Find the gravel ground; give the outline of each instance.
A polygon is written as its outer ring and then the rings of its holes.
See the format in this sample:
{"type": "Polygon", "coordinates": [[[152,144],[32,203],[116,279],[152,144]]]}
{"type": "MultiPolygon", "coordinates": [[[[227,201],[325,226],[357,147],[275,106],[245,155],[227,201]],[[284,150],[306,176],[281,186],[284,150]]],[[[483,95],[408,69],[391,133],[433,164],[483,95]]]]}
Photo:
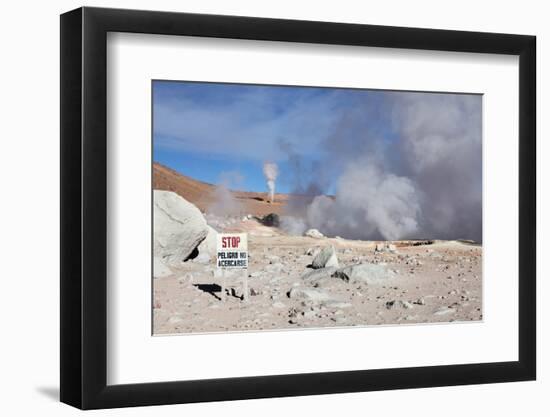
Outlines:
{"type": "Polygon", "coordinates": [[[348,240],[337,238],[317,238],[284,235],[279,229],[262,226],[255,219],[227,222],[225,231],[248,232],[249,270],[227,272],[225,298],[221,291],[222,277],[213,259],[206,260],[202,257],[181,264],[171,275],[153,279],[153,334],[197,333],[232,331],[243,331],[377,325],[387,325],[482,320],[482,247],[471,243],[455,241],[415,242],[377,242],[348,240]],[[310,267],[321,250],[331,253],[332,246],[339,265],[316,269],[310,267]],[[249,298],[243,297],[243,281],[246,276],[248,282],[249,298]]]}

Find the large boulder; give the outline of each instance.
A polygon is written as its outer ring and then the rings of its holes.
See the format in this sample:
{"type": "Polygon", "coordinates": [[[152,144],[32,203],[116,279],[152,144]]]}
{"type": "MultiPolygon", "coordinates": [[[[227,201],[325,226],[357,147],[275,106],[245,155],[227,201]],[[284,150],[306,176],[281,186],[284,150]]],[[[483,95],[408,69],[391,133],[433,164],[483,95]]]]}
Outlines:
{"type": "Polygon", "coordinates": [[[154,257],[153,266],[153,274],[154,278],[159,278],[167,276],[172,275],[172,272],[168,266],[164,264],[160,258],[156,257],[154,257]]]}
{"type": "Polygon", "coordinates": [[[339,267],[339,265],[337,257],[336,252],[332,245],[323,248],[314,258],[311,264],[312,268],[316,269],[328,267],[339,267]]]}
{"type": "Polygon", "coordinates": [[[217,242],[217,231],[211,227],[212,226],[207,225],[208,232],[206,238],[199,244],[198,249],[198,254],[196,258],[194,258],[194,262],[205,264],[212,262],[216,258],[217,242]]]}
{"type": "Polygon", "coordinates": [[[198,246],[208,235],[208,228],[205,220],[198,208],[177,194],[168,191],[154,190],[153,202],[154,212],[154,253],[155,257],[159,257],[165,264],[178,264],[188,259],[198,246]]]}
{"type": "Polygon", "coordinates": [[[334,272],[332,276],[344,280],[345,282],[354,283],[381,284],[386,282],[394,276],[394,273],[382,265],[365,263],[363,264],[358,264],[345,267],[334,272]]]}

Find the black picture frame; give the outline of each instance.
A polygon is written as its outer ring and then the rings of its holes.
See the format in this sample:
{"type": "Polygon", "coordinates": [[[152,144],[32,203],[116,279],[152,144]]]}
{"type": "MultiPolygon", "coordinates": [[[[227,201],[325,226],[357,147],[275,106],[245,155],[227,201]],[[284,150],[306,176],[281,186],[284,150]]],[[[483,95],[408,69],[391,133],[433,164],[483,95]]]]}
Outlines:
{"type": "Polygon", "coordinates": [[[61,401],[82,409],[89,409],[275,397],[534,380],[536,376],[536,61],[536,38],[532,36],[272,19],[96,8],[85,7],[63,14],[61,20],[61,304],[60,312],[61,326],[61,401]],[[344,45],[516,55],[519,59],[519,293],[519,361],[488,363],[264,376],[107,386],[107,252],[107,180],[106,41],[108,32],[121,32],[344,45]]]}

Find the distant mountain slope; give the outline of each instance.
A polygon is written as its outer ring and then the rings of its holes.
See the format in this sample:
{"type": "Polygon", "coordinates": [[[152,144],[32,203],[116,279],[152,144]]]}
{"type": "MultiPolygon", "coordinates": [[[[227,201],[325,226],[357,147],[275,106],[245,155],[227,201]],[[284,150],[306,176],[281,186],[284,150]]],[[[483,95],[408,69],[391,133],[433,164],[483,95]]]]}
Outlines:
{"type": "MultiPolygon", "coordinates": [[[[215,205],[224,204],[217,200],[216,186],[212,184],[206,183],[181,174],[159,163],[153,163],[153,188],[161,190],[173,191],[198,207],[201,211],[206,212],[215,205]]],[[[243,215],[250,214],[257,216],[263,216],[270,213],[282,214],[288,200],[289,196],[285,194],[275,194],[275,203],[272,204],[267,201],[267,193],[263,193],[232,190],[230,192],[237,204],[239,214],[243,215]]]]}

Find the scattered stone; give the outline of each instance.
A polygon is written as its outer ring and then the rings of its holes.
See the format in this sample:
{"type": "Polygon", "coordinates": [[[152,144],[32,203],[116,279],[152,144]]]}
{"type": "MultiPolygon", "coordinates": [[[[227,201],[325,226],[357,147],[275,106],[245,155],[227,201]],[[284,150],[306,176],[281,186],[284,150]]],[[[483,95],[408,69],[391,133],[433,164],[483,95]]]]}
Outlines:
{"type": "Polygon", "coordinates": [[[183,276],[178,278],[178,282],[181,284],[192,284],[194,280],[194,275],[191,273],[187,273],[183,276]]]}
{"type": "Polygon", "coordinates": [[[438,316],[452,314],[456,312],[456,309],[454,308],[447,307],[443,306],[445,307],[441,307],[436,310],[435,310],[433,314],[438,316]]]}
{"type": "Polygon", "coordinates": [[[339,265],[337,257],[336,252],[332,245],[323,248],[314,258],[311,264],[312,268],[316,269],[328,267],[339,267],[339,265]]]}
{"type": "Polygon", "coordinates": [[[284,265],[281,263],[273,263],[275,264],[270,264],[265,267],[265,271],[269,273],[279,273],[284,269],[284,265]]]}
{"type": "Polygon", "coordinates": [[[350,283],[356,283],[379,284],[385,282],[395,275],[384,266],[379,264],[371,264],[365,263],[349,266],[335,271],[332,276],[338,278],[350,283]]]}
{"type": "Polygon", "coordinates": [[[324,291],[318,289],[312,288],[292,288],[287,294],[289,298],[294,299],[301,299],[316,302],[331,301],[332,297],[324,291]]]}
{"type": "Polygon", "coordinates": [[[257,290],[254,288],[250,288],[250,290],[249,291],[251,296],[256,296],[261,295],[261,291],[257,290]]]}
{"type": "Polygon", "coordinates": [[[400,308],[409,309],[414,308],[412,304],[406,301],[398,300],[394,300],[386,302],[386,307],[387,309],[400,308]]]}
{"type": "Polygon", "coordinates": [[[318,252],[318,248],[314,248],[310,247],[305,251],[305,255],[312,256],[313,256],[318,252]]]}
{"type": "Polygon", "coordinates": [[[390,243],[377,243],[375,247],[375,252],[383,252],[396,253],[397,251],[397,249],[395,245],[390,243]]]}
{"type": "Polygon", "coordinates": [[[284,303],[280,302],[276,302],[272,304],[273,307],[278,309],[282,309],[287,307],[286,306],[284,303]]]}
{"type": "Polygon", "coordinates": [[[169,318],[168,321],[171,324],[177,324],[182,322],[185,320],[181,317],[177,316],[173,316],[169,318]]]}
{"type": "Polygon", "coordinates": [[[304,234],[304,236],[306,236],[319,239],[324,237],[324,235],[316,229],[308,229],[304,234]]]}
{"type": "Polygon", "coordinates": [[[314,318],[316,314],[316,312],[314,311],[306,311],[308,312],[303,312],[302,314],[304,318],[314,318]]]}
{"type": "Polygon", "coordinates": [[[327,303],[326,306],[332,308],[339,308],[337,309],[344,308],[348,308],[352,307],[352,305],[351,303],[335,301],[333,302],[327,303]]]}
{"type": "Polygon", "coordinates": [[[333,273],[338,269],[334,267],[326,267],[328,268],[312,269],[301,276],[302,280],[310,282],[316,282],[325,278],[330,278],[333,273]]]}
{"type": "Polygon", "coordinates": [[[420,298],[414,302],[414,304],[421,305],[425,305],[425,301],[424,298],[420,298]]]}

